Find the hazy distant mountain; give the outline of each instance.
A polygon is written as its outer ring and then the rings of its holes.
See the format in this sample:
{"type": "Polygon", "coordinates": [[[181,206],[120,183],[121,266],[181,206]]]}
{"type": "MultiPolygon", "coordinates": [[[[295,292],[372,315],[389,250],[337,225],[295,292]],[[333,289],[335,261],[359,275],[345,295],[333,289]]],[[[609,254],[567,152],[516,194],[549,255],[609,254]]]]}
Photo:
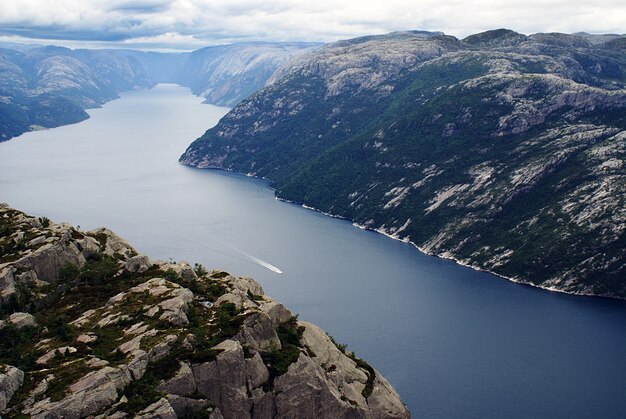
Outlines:
{"type": "Polygon", "coordinates": [[[206,99],[207,103],[229,106],[233,106],[243,99],[261,88],[278,67],[285,63],[295,56],[307,53],[317,48],[322,44],[304,43],[244,43],[238,44],[204,48],[191,53],[178,79],[179,84],[190,87],[193,93],[206,99]]]}
{"type": "Polygon", "coordinates": [[[131,58],[121,57],[106,51],[74,50],[58,47],[39,47],[20,51],[5,49],[0,49],[0,140],[5,140],[24,132],[42,127],[52,127],[80,121],[88,117],[84,109],[98,106],[118,96],[119,92],[138,87],[149,87],[154,84],[147,75],[145,70],[139,62],[131,58]]]}
{"type": "Polygon", "coordinates": [[[296,58],[278,70],[267,87],[242,102],[187,149],[180,162],[203,168],[221,168],[266,177],[273,181],[279,197],[301,202],[416,244],[429,253],[447,257],[527,283],[570,292],[626,298],[626,38],[551,33],[528,36],[502,29],[473,35],[462,40],[438,33],[406,32],[337,42],[296,58]]]}
{"type": "Polygon", "coordinates": [[[309,43],[252,43],[210,47],[190,53],[163,53],[126,50],[72,50],[60,47],[29,47],[18,44],[5,44],[16,49],[0,49],[0,141],[12,138],[24,132],[42,127],[52,127],[80,121],[88,117],[84,109],[96,107],[112,99],[117,98],[119,93],[136,88],[148,88],[159,82],[176,83],[190,87],[195,94],[206,98],[207,103],[231,106],[262,87],[277,68],[296,55],[306,52],[320,45],[309,43]]]}

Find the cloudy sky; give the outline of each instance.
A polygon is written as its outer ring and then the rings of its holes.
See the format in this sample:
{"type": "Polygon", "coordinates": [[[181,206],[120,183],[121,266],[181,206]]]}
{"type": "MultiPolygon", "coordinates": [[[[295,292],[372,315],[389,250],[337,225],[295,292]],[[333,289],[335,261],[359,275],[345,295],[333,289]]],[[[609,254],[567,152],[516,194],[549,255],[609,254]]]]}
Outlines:
{"type": "Polygon", "coordinates": [[[411,29],[437,30],[459,37],[486,30],[504,27],[528,34],[555,31],[561,32],[626,33],[626,0],[356,0],[352,1],[338,0],[39,0],[0,0],[0,41],[51,43],[75,47],[116,47],[150,49],[194,49],[203,46],[246,41],[330,41],[364,35],[411,29]]]}

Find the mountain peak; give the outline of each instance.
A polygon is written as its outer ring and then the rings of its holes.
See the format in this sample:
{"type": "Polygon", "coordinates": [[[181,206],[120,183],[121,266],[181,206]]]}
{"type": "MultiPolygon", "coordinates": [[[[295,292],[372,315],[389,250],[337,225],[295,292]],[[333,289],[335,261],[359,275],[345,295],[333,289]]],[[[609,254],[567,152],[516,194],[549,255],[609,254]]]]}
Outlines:
{"type": "Polygon", "coordinates": [[[508,29],[502,28],[500,29],[491,30],[471,35],[463,39],[462,42],[477,47],[485,48],[502,47],[508,47],[518,45],[528,40],[527,36],[508,29]]]}

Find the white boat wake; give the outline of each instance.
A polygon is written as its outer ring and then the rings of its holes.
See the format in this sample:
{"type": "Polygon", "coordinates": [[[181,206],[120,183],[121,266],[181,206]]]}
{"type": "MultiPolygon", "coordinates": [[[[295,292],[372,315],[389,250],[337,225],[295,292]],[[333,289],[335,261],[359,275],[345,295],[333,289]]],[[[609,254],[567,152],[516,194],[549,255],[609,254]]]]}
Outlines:
{"type": "Polygon", "coordinates": [[[234,250],[240,253],[252,261],[261,266],[265,268],[278,274],[283,274],[283,270],[282,272],[278,267],[267,262],[250,255],[243,251],[232,246],[228,246],[230,247],[234,250]]]}

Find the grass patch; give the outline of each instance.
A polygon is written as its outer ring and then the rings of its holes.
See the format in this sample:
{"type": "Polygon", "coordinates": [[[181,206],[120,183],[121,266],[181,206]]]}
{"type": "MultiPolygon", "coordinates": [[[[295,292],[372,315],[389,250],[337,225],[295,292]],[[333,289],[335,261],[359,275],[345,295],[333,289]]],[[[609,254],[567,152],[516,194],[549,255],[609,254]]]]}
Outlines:
{"type": "Polygon", "coordinates": [[[124,390],[124,395],[128,398],[128,402],[120,407],[125,412],[132,415],[137,413],[159,400],[166,395],[157,389],[160,382],[174,376],[180,368],[180,363],[176,356],[176,351],[173,351],[170,355],[159,361],[149,364],[144,375],[141,379],[131,382],[124,390]]]}
{"type": "Polygon", "coordinates": [[[53,372],[55,378],[49,382],[48,389],[46,393],[53,402],[58,401],[63,399],[67,393],[69,386],[76,382],[81,378],[88,374],[92,369],[87,366],[84,360],[80,360],[73,363],[64,365],[53,372]]]}
{"type": "Polygon", "coordinates": [[[297,318],[293,317],[289,320],[279,325],[276,329],[277,334],[281,343],[282,349],[268,352],[261,352],[261,356],[270,373],[270,383],[276,377],[282,375],[287,372],[290,365],[296,362],[301,352],[302,345],[301,338],[305,328],[297,325],[297,318]]]}

